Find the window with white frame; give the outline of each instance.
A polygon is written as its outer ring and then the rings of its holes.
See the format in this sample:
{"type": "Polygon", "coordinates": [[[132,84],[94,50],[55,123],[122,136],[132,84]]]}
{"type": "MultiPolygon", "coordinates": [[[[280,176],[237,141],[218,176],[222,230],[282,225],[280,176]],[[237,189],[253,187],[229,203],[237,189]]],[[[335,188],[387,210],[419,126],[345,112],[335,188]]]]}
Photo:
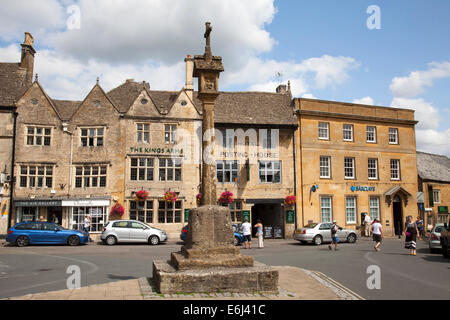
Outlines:
{"type": "Polygon", "coordinates": [[[400,160],[395,159],[391,159],[390,162],[390,168],[391,176],[391,180],[400,180],[400,160]]]}
{"type": "Polygon", "coordinates": [[[107,167],[106,165],[86,165],[82,166],[76,166],[75,173],[75,188],[93,188],[102,187],[100,188],[106,187],[107,167]]]}
{"type": "Polygon", "coordinates": [[[258,161],[259,173],[259,182],[262,183],[281,183],[281,161],[258,161]]]}
{"type": "Polygon", "coordinates": [[[355,179],[355,159],[350,157],[345,157],[344,160],[344,168],[345,178],[348,179],[355,179]]]}
{"type": "Polygon", "coordinates": [[[353,125],[351,124],[343,124],[343,140],[346,141],[353,141],[353,125]]]}
{"type": "Polygon", "coordinates": [[[378,160],[376,159],[368,159],[368,179],[370,179],[374,180],[378,179],[378,160]]]}
{"type": "Polygon", "coordinates": [[[177,138],[176,134],[177,126],[176,124],[166,124],[165,127],[165,143],[168,144],[173,144],[177,142],[177,138]]]}
{"type": "Polygon", "coordinates": [[[238,179],[238,161],[217,161],[216,164],[216,176],[217,182],[222,183],[237,183],[238,179]]]}
{"type": "Polygon", "coordinates": [[[318,127],[318,137],[319,139],[323,139],[328,140],[329,138],[329,123],[327,122],[319,122],[318,127]]]}
{"type": "Polygon", "coordinates": [[[328,196],[322,196],[320,199],[320,203],[321,207],[320,209],[321,211],[321,222],[332,222],[332,198],[328,196]]]}
{"type": "Polygon", "coordinates": [[[181,158],[174,158],[176,159],[168,158],[160,158],[159,161],[159,181],[181,181],[182,179],[181,171],[182,169],[182,163],[181,158]]]}
{"type": "Polygon", "coordinates": [[[37,165],[39,166],[31,165],[20,165],[20,187],[25,188],[53,188],[53,167],[49,166],[37,165]]]}
{"type": "Polygon", "coordinates": [[[376,143],[376,127],[372,126],[367,126],[366,131],[366,141],[372,143],[376,143]]]}
{"type": "Polygon", "coordinates": [[[398,144],[398,129],[396,128],[389,128],[389,144],[398,144]]]}
{"type": "Polygon", "coordinates": [[[331,178],[331,158],[327,156],[320,156],[320,178],[331,178]]]}
{"type": "Polygon", "coordinates": [[[150,133],[150,124],[146,123],[137,123],[137,142],[142,143],[149,143],[150,133]]]}
{"type": "Polygon", "coordinates": [[[143,201],[130,201],[130,220],[137,220],[146,223],[153,223],[153,201],[151,200],[147,200],[143,201]]]}
{"type": "Polygon", "coordinates": [[[49,146],[51,142],[51,129],[52,128],[48,127],[27,126],[27,136],[26,134],[27,139],[26,141],[27,145],[49,146]]]}
{"type": "Polygon", "coordinates": [[[231,221],[234,223],[242,223],[242,201],[236,200],[233,203],[229,204],[229,208],[231,213],[231,221]]]}
{"type": "Polygon", "coordinates": [[[74,207],[71,216],[71,221],[72,229],[79,230],[83,230],[84,226],[84,220],[86,215],[90,215],[90,221],[91,223],[90,232],[101,232],[108,221],[107,218],[107,211],[105,207],[74,207]]]}
{"type": "Polygon", "coordinates": [[[352,224],[356,223],[356,197],[352,196],[348,196],[350,197],[346,197],[346,218],[347,224],[352,224]]]}
{"type": "Polygon", "coordinates": [[[152,158],[131,158],[131,170],[130,179],[133,181],[153,181],[154,179],[154,159],[152,158]]]}
{"type": "Polygon", "coordinates": [[[100,147],[104,145],[104,129],[102,128],[81,128],[81,146],[84,147],[93,147],[95,146],[100,147]]]}
{"type": "Polygon", "coordinates": [[[376,196],[371,196],[369,200],[370,210],[370,217],[373,219],[380,219],[380,198],[376,196]]]}
{"type": "Polygon", "coordinates": [[[158,223],[181,223],[182,201],[169,202],[165,201],[159,201],[158,212],[158,223]]]}
{"type": "Polygon", "coordinates": [[[438,203],[438,205],[441,201],[440,200],[440,190],[436,189],[433,189],[433,201],[434,203],[438,203]]]}

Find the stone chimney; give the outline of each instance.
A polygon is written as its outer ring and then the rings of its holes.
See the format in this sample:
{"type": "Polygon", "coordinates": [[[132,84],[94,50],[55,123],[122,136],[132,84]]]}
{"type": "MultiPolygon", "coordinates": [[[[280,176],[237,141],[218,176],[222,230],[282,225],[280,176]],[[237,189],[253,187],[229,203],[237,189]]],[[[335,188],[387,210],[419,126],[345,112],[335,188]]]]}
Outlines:
{"type": "Polygon", "coordinates": [[[276,93],[286,94],[287,92],[287,86],[285,85],[279,85],[276,89],[276,93]]]}
{"type": "Polygon", "coordinates": [[[193,77],[194,59],[190,56],[192,55],[188,55],[185,59],[186,67],[186,75],[185,90],[190,99],[193,100],[193,89],[194,91],[193,84],[193,77]]]}
{"type": "Polygon", "coordinates": [[[28,32],[25,32],[25,39],[23,44],[21,44],[22,49],[20,66],[23,68],[27,69],[26,76],[26,82],[29,87],[32,83],[33,78],[34,62],[34,56],[36,52],[34,48],[33,47],[33,39],[32,35],[28,32]]]}

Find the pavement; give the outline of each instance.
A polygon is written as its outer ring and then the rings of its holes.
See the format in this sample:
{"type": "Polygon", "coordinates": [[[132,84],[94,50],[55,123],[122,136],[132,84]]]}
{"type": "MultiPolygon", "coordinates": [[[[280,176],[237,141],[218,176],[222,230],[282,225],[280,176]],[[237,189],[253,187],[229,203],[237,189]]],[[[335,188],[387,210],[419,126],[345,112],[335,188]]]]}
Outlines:
{"type": "Polygon", "coordinates": [[[4,300],[364,300],[360,296],[325,276],[319,273],[294,267],[284,266],[277,266],[276,268],[279,272],[279,294],[266,294],[257,292],[251,293],[196,293],[160,294],[154,290],[153,280],[149,278],[143,278],[112,282],[104,284],[94,285],[78,288],[80,289],[70,289],[33,294],[3,299],[4,300]]]}

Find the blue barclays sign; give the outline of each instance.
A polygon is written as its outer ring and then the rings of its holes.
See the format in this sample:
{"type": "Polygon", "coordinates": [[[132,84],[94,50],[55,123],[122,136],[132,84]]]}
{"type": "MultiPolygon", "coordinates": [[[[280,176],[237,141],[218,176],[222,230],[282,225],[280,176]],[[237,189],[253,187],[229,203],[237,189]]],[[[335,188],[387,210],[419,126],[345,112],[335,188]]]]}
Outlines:
{"type": "Polygon", "coordinates": [[[361,191],[367,191],[371,192],[370,191],[374,192],[375,191],[375,187],[359,186],[351,186],[351,190],[352,192],[361,191]]]}

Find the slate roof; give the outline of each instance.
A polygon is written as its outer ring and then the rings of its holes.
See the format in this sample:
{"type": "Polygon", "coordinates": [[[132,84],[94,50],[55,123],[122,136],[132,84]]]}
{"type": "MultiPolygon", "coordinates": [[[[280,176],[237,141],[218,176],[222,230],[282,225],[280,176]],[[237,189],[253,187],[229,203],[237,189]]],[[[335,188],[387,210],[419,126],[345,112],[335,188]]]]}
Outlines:
{"type": "Polygon", "coordinates": [[[417,168],[419,177],[424,180],[434,181],[449,182],[450,184],[450,158],[446,157],[447,156],[425,153],[421,152],[417,152],[417,168]]]}
{"type": "Polygon", "coordinates": [[[27,88],[26,79],[26,74],[27,70],[20,67],[20,63],[0,63],[0,106],[13,106],[16,101],[24,94],[27,88]]]}

